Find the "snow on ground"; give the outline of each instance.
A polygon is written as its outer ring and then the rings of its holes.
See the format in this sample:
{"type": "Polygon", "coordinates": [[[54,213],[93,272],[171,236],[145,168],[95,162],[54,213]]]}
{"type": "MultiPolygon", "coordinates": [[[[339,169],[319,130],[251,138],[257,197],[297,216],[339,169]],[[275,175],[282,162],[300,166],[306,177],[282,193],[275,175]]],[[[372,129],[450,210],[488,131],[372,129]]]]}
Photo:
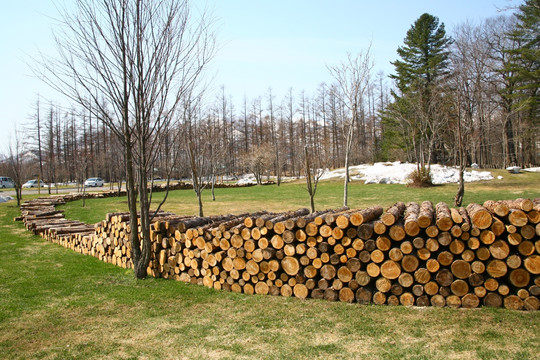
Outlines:
{"type": "MultiPolygon", "coordinates": [[[[363,165],[351,166],[349,169],[352,180],[358,180],[363,181],[367,184],[406,184],[408,176],[416,169],[416,164],[396,162],[381,162],[370,165],[363,165]]],[[[431,175],[434,184],[457,183],[459,179],[459,170],[455,167],[449,167],[436,164],[431,166],[431,175]]],[[[469,182],[487,180],[494,180],[492,174],[488,171],[479,171],[473,170],[465,172],[464,177],[465,182],[469,182]]],[[[336,169],[338,170],[329,171],[324,174],[322,179],[327,179],[344,178],[345,174],[345,169],[336,169]]]]}
{"type": "Polygon", "coordinates": [[[4,196],[0,195],[0,203],[2,203],[6,202],[10,200],[13,200],[13,197],[9,196],[4,196]]]}
{"type": "Polygon", "coordinates": [[[536,168],[531,168],[523,169],[523,171],[532,172],[540,172],[540,167],[534,167],[536,168]]]}

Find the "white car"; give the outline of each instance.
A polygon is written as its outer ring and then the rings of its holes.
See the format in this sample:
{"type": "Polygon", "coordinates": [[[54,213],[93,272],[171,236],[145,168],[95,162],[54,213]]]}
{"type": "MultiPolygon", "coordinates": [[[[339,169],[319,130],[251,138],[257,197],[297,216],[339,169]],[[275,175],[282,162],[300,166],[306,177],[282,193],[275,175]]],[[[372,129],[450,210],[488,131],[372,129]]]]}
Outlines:
{"type": "Polygon", "coordinates": [[[90,178],[85,181],[84,186],[87,187],[102,187],[104,184],[104,180],[100,178],[96,177],[92,178],[90,178]]]}
{"type": "Polygon", "coordinates": [[[0,188],[13,188],[14,186],[14,182],[11,178],[7,177],[0,177],[0,188]]]}
{"type": "MultiPolygon", "coordinates": [[[[22,187],[23,188],[37,188],[38,186],[38,180],[34,179],[35,180],[30,180],[23,184],[22,187]]],[[[45,187],[45,183],[41,180],[39,182],[39,186],[41,187],[45,187]]]]}

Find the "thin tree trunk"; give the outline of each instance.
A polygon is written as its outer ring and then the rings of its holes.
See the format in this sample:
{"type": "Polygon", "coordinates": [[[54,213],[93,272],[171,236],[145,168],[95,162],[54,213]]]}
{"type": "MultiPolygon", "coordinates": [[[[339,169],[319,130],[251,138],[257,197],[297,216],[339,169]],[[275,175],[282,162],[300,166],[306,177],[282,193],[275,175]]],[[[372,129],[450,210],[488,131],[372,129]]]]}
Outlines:
{"type": "Polygon", "coordinates": [[[350,124],[348,131],[346,143],[345,162],[345,172],[344,187],[344,191],[343,206],[348,206],[348,194],[349,172],[349,159],[352,146],[353,130],[353,126],[354,122],[350,124]]]}

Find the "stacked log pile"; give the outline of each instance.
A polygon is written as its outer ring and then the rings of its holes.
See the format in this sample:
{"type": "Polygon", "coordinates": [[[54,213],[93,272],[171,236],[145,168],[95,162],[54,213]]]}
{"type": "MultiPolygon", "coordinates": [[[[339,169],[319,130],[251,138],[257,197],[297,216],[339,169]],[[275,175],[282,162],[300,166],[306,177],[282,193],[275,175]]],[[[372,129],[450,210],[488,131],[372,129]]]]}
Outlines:
{"type": "MultiPolygon", "coordinates": [[[[311,214],[305,208],[293,212],[229,215],[199,218],[157,213],[151,228],[152,256],[147,272],[150,276],[174,279],[215,288],[250,294],[267,294],[374,304],[460,307],[473,308],[484,305],[514,309],[538,310],[540,306],[540,200],[517,199],[509,201],[488,201],[483,204],[471,204],[465,208],[450,208],[444,203],[408,203],[398,202],[386,210],[379,206],[363,209],[334,209],[311,214]]],[[[134,228],[127,213],[111,213],[90,231],[79,224],[66,223],[65,231],[55,224],[54,204],[38,213],[25,212],[27,227],[42,234],[46,239],[125,268],[132,268],[129,235],[134,228]],[[51,216],[49,225],[38,225],[32,218],[51,216]],[[69,231],[79,227],[82,232],[73,234],[69,231]]]]}

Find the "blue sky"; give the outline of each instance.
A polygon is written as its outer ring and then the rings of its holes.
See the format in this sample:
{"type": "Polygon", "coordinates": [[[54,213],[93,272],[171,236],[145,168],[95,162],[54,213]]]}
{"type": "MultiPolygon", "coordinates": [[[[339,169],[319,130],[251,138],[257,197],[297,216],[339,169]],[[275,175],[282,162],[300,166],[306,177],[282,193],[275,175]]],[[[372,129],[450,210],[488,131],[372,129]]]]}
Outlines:
{"type": "MultiPolygon", "coordinates": [[[[467,21],[477,22],[482,19],[500,14],[500,9],[520,5],[520,0],[388,0],[384,1],[344,0],[275,0],[271,1],[239,0],[207,0],[207,4],[215,16],[220,50],[212,63],[211,70],[215,77],[212,83],[217,91],[223,84],[227,94],[231,95],[236,103],[240,104],[245,94],[249,99],[265,95],[270,86],[278,103],[291,86],[295,96],[303,90],[308,94],[313,93],[320,83],[332,81],[326,65],[335,65],[346,59],[347,53],[354,54],[365,50],[370,45],[375,64],[374,73],[381,71],[387,76],[394,70],[390,63],[397,58],[396,49],[402,44],[407,31],[418,17],[426,12],[438,17],[450,34],[455,26],[467,21]]],[[[32,0],[16,1],[0,0],[0,153],[6,151],[8,140],[14,137],[15,128],[21,129],[34,113],[38,93],[42,98],[42,103],[53,102],[60,103],[64,100],[32,75],[29,65],[39,51],[49,54],[54,54],[52,31],[57,13],[52,0],[32,0]]],[[[58,1],[69,5],[69,0],[58,1]]],[[[203,1],[194,1],[198,6],[203,1]]]]}

